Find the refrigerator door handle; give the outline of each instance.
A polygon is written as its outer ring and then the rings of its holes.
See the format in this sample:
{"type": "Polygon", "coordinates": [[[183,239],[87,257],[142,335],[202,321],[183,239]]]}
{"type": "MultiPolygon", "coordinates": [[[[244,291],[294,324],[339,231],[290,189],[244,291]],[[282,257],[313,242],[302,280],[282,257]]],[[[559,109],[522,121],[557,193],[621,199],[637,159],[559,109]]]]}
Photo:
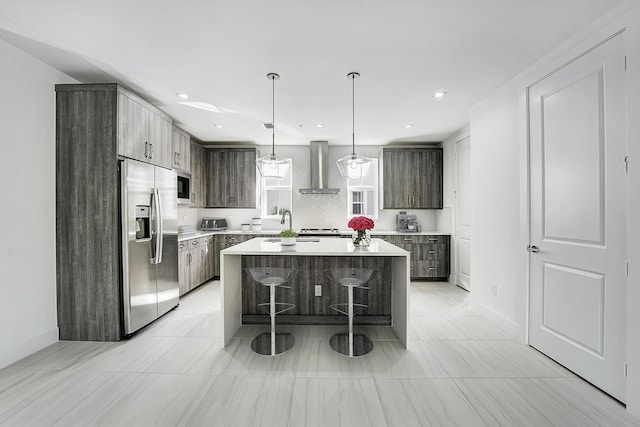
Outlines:
{"type": "Polygon", "coordinates": [[[164,238],[164,221],[162,209],[162,203],[160,193],[156,187],[154,190],[156,194],[157,220],[157,241],[156,264],[162,263],[162,261],[164,246],[163,248],[164,238]]]}
{"type": "Polygon", "coordinates": [[[158,192],[157,188],[153,188],[151,198],[152,223],[154,228],[152,232],[152,256],[150,260],[150,264],[159,264],[161,256],[160,254],[162,235],[160,234],[161,228],[161,224],[160,201],[158,196],[158,192]]]}

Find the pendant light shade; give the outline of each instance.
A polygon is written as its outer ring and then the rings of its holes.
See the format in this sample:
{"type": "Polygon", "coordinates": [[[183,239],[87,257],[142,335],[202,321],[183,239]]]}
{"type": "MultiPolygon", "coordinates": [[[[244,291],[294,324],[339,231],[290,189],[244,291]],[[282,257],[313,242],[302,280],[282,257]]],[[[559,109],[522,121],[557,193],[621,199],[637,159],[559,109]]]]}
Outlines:
{"type": "Polygon", "coordinates": [[[361,76],[356,72],[352,72],[347,75],[348,78],[352,80],[352,153],[339,159],[336,163],[343,177],[349,179],[359,179],[367,176],[370,167],[372,163],[371,159],[360,155],[356,154],[355,149],[355,79],[361,76]]]}
{"type": "Polygon", "coordinates": [[[275,151],[275,80],[277,80],[281,77],[275,73],[266,74],[268,79],[272,80],[272,151],[270,155],[267,155],[256,160],[257,167],[261,176],[268,178],[284,178],[288,173],[290,166],[290,160],[276,156],[275,151]]]}

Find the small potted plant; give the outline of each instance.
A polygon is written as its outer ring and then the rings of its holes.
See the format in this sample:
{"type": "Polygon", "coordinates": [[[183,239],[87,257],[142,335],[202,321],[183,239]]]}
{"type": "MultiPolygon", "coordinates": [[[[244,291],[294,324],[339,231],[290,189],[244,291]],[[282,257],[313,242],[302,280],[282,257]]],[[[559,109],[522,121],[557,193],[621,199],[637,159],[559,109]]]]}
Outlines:
{"type": "Polygon", "coordinates": [[[281,239],[281,245],[289,246],[291,245],[295,245],[296,243],[296,238],[298,237],[298,233],[290,229],[286,229],[288,230],[282,230],[279,234],[279,235],[281,239]]]}

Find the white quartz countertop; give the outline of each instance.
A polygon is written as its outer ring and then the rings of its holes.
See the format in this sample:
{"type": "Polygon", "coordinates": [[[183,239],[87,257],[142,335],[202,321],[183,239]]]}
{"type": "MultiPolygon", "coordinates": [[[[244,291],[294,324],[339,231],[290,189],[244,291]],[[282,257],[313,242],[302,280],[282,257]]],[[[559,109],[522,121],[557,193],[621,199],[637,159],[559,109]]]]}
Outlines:
{"type": "MultiPolygon", "coordinates": [[[[202,237],[220,234],[256,235],[278,235],[281,230],[277,230],[245,231],[238,230],[206,231],[198,230],[194,233],[179,235],[178,240],[181,241],[202,237]]],[[[452,233],[433,231],[411,232],[406,232],[378,230],[373,229],[371,232],[372,236],[381,235],[449,235],[452,233]]],[[[347,229],[338,231],[342,235],[351,235],[354,231],[347,229]]]]}
{"type": "Polygon", "coordinates": [[[221,251],[221,255],[257,255],[272,254],[297,256],[409,256],[409,252],[378,238],[373,238],[370,245],[367,249],[356,249],[350,239],[330,238],[303,238],[306,240],[318,240],[316,241],[302,241],[290,246],[284,246],[279,242],[275,242],[268,238],[255,238],[236,245],[221,251]]]}

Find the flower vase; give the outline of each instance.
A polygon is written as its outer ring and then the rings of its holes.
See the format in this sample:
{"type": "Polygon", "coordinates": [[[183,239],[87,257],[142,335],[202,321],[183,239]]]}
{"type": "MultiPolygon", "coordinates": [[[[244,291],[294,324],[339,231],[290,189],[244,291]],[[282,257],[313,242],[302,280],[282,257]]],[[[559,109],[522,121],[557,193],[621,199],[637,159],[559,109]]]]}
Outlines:
{"type": "Polygon", "coordinates": [[[352,242],[356,249],[362,249],[366,248],[370,245],[371,241],[371,235],[370,230],[367,229],[363,230],[357,230],[353,232],[352,238],[352,242]]]}

